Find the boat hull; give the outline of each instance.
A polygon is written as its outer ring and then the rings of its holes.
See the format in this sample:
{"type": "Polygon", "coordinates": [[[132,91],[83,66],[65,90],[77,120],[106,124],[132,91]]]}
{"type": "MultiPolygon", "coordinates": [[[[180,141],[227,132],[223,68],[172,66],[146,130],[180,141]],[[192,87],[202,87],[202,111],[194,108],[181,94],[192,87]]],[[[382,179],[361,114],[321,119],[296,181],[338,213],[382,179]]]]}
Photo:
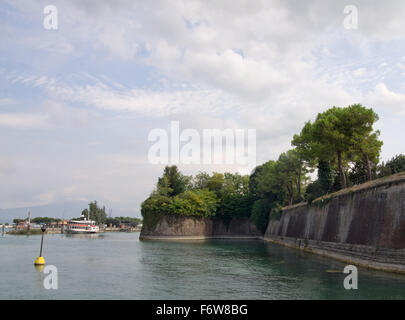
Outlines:
{"type": "Polygon", "coordinates": [[[71,234],[94,234],[100,232],[97,230],[92,231],[86,230],[67,230],[64,232],[71,234]]]}

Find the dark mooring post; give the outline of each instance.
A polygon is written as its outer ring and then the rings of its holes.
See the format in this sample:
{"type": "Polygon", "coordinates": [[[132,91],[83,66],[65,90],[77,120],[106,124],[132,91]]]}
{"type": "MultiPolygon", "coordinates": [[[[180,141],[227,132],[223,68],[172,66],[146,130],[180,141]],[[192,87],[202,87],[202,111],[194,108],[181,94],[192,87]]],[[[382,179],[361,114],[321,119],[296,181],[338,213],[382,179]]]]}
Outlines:
{"type": "Polygon", "coordinates": [[[46,230],[44,225],[42,225],[41,229],[42,233],[41,240],[40,255],[38,256],[42,257],[42,253],[43,243],[44,234],[45,230],[46,230]]]}
{"type": "Polygon", "coordinates": [[[30,211],[28,212],[27,227],[27,235],[30,235],[31,224],[30,217],[30,211]]]}
{"type": "Polygon", "coordinates": [[[37,257],[34,263],[36,265],[44,265],[45,263],[45,261],[43,257],[42,256],[42,252],[43,244],[44,234],[46,230],[45,225],[42,225],[41,229],[42,233],[41,240],[40,253],[39,257],[37,257]]]}

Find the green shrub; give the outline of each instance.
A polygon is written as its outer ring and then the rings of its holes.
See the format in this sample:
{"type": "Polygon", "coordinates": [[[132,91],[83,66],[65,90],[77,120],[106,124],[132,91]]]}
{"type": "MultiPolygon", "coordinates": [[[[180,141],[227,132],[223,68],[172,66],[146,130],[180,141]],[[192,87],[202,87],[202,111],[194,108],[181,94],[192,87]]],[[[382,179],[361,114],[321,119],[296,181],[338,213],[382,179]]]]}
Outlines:
{"type": "Polygon", "coordinates": [[[141,213],[144,220],[143,222],[146,227],[153,230],[163,215],[174,215],[198,217],[205,217],[214,216],[216,213],[218,202],[217,198],[214,192],[205,189],[203,190],[189,190],[172,197],[165,196],[158,193],[154,193],[141,204],[141,213]]]}
{"type": "Polygon", "coordinates": [[[317,180],[313,182],[309,184],[308,183],[304,197],[306,201],[310,204],[317,198],[323,195],[323,191],[319,181],[317,180]]]}
{"type": "Polygon", "coordinates": [[[270,211],[269,220],[280,220],[282,215],[282,206],[279,204],[277,203],[273,205],[270,211]]]}
{"type": "Polygon", "coordinates": [[[332,197],[322,197],[322,198],[316,201],[314,201],[313,200],[312,205],[318,206],[316,207],[322,208],[324,207],[331,201],[332,197]]]}
{"type": "Polygon", "coordinates": [[[271,207],[271,202],[266,199],[259,199],[254,202],[252,208],[250,218],[255,224],[258,229],[259,230],[263,233],[265,232],[269,221],[269,215],[271,207]]]}

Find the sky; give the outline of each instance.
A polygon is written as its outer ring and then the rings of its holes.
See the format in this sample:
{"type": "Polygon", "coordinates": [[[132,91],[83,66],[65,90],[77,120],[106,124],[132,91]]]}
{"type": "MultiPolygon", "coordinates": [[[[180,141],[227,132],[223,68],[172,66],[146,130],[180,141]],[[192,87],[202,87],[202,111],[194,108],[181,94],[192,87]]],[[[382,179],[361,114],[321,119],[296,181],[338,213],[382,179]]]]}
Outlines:
{"type": "MultiPolygon", "coordinates": [[[[140,216],[140,204],[151,192],[165,165],[149,162],[148,151],[152,144],[147,138],[152,129],[160,128],[169,131],[171,121],[178,121],[181,129],[191,128],[201,132],[206,128],[256,130],[256,164],[276,159],[280,153],[289,149],[292,136],[300,131],[306,121],[315,119],[317,114],[333,106],[342,107],[357,103],[373,108],[380,118],[375,127],[381,131],[382,146],[381,161],[405,152],[403,126],[405,114],[405,1],[327,1],[323,0],[211,1],[152,0],[148,1],[120,0],[116,1],[88,0],[52,1],[57,10],[58,29],[46,29],[44,9],[50,1],[2,0],[0,7],[0,209],[43,206],[64,203],[97,201],[113,211],[113,215],[140,216]],[[357,9],[357,28],[347,28],[344,9],[349,4],[357,9]]],[[[180,169],[187,174],[195,174],[200,170],[221,172],[239,170],[233,165],[220,164],[204,165],[179,164],[180,169]]]]}

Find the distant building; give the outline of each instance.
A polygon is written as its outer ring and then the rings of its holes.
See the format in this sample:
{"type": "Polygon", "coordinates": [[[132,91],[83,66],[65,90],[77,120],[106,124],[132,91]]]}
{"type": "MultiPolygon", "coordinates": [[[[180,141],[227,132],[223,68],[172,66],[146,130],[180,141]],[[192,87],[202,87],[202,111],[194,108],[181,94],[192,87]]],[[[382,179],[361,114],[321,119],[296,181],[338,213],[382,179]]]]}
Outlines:
{"type": "Polygon", "coordinates": [[[15,227],[16,230],[22,230],[27,228],[27,222],[25,221],[21,221],[17,223],[15,227]]]}
{"type": "Polygon", "coordinates": [[[68,220],[60,220],[62,221],[54,222],[51,223],[47,226],[50,228],[61,228],[62,226],[66,226],[68,222],[68,220]]]}

